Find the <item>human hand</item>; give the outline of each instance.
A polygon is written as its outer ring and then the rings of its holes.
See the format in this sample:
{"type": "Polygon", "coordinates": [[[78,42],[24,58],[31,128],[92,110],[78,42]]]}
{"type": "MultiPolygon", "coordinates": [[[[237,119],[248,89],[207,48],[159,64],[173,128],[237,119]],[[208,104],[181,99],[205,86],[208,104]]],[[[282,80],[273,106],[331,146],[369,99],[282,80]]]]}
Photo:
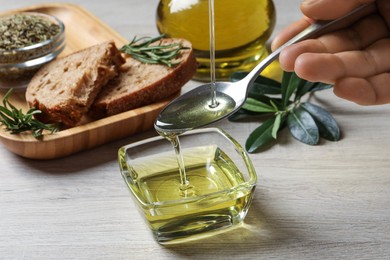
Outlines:
{"type": "Polygon", "coordinates": [[[334,84],[334,93],[340,97],[364,105],[370,105],[390,103],[390,0],[304,0],[301,5],[301,9],[305,17],[289,26],[278,34],[271,45],[274,50],[308,26],[315,20],[326,20],[338,18],[362,4],[376,2],[378,12],[364,18],[347,28],[324,35],[316,39],[305,40],[285,48],[281,53],[279,59],[282,69],[288,71],[295,71],[300,77],[313,82],[317,81],[334,84]]]}

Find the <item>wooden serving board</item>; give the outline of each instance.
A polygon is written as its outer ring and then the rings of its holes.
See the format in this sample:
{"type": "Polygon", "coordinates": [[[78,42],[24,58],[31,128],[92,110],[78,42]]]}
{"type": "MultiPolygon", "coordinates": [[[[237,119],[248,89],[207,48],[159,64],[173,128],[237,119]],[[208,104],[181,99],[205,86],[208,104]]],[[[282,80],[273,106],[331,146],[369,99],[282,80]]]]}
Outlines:
{"type": "MultiPolygon", "coordinates": [[[[80,126],[60,131],[54,134],[46,135],[42,141],[36,140],[30,133],[16,134],[11,134],[4,129],[4,127],[0,127],[0,140],[7,149],[23,157],[35,159],[51,159],[65,156],[103,144],[113,140],[119,139],[140,132],[145,131],[152,128],[156,117],[160,111],[172,98],[160,102],[139,108],[106,118],[86,123],[80,126]]],[[[108,40],[113,40],[119,48],[128,41],[96,17],[84,9],[78,6],[69,4],[45,4],[10,11],[6,13],[11,13],[25,11],[40,12],[56,16],[65,23],[66,31],[66,47],[61,56],[66,55],[98,43],[108,40]]],[[[25,89],[19,88],[14,91],[10,99],[11,103],[25,111],[28,109],[25,98],[25,89]]],[[[0,92],[0,99],[2,99],[7,90],[2,89],[0,92]]]]}

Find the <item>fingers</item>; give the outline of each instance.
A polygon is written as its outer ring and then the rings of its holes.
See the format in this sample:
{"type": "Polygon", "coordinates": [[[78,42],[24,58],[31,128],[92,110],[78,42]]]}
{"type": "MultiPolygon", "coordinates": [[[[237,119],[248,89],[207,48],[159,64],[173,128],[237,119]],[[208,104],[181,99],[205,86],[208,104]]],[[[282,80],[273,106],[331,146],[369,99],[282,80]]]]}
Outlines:
{"type": "Polygon", "coordinates": [[[309,25],[314,19],[324,20],[335,19],[363,4],[376,2],[378,13],[365,17],[347,29],[327,34],[316,39],[308,40],[287,47],[280,55],[279,59],[282,69],[286,71],[295,71],[300,77],[313,82],[317,81],[334,84],[334,93],[340,97],[362,105],[376,105],[390,103],[390,58],[390,4],[390,0],[303,0],[301,8],[306,17],[295,23],[284,30],[273,40],[272,49],[274,50],[309,25]]]}
{"type": "Polygon", "coordinates": [[[390,1],[388,0],[377,0],[377,6],[380,13],[385,20],[388,26],[390,27],[390,1]]]}
{"type": "Polygon", "coordinates": [[[298,56],[304,53],[334,53],[352,50],[357,50],[365,48],[380,39],[390,37],[390,33],[384,20],[379,15],[372,15],[360,21],[350,28],[342,30],[319,37],[318,39],[308,40],[290,46],[281,53],[279,58],[282,69],[289,71],[294,70],[295,62],[298,56]]]}
{"type": "Polygon", "coordinates": [[[282,70],[287,71],[291,71],[295,70],[295,65],[297,58],[301,55],[305,53],[325,53],[327,52],[326,48],[320,41],[316,40],[307,40],[300,43],[295,44],[288,47],[281,52],[279,56],[279,60],[282,70]]]}
{"type": "Polygon", "coordinates": [[[300,32],[310,25],[310,19],[303,18],[303,19],[297,21],[293,23],[289,26],[280,31],[276,36],[272,42],[271,47],[272,51],[273,51],[292,38],[300,32]]]}
{"type": "Polygon", "coordinates": [[[332,54],[326,53],[303,53],[296,59],[294,67],[295,72],[301,77],[314,82],[318,81],[330,83],[334,82],[338,79],[348,77],[368,77],[389,71],[390,71],[390,59],[384,58],[385,57],[390,57],[390,39],[384,39],[379,41],[362,51],[350,51],[332,54]]]}
{"type": "Polygon", "coordinates": [[[370,3],[374,2],[376,0],[304,0],[301,4],[301,9],[303,13],[307,16],[317,20],[329,20],[334,19],[346,14],[359,6],[363,4],[370,3]]]}
{"type": "Polygon", "coordinates": [[[360,78],[344,78],[336,82],[334,86],[334,93],[341,98],[349,100],[356,103],[360,105],[379,105],[383,104],[390,103],[390,73],[383,73],[366,79],[360,78]]]}
{"type": "MultiPolygon", "coordinates": [[[[382,15],[376,14],[370,15],[359,21],[347,29],[327,34],[325,38],[321,37],[318,39],[322,39],[325,41],[328,39],[334,39],[338,41],[338,43],[329,45],[330,46],[339,46],[342,42],[341,46],[345,45],[345,43],[356,43],[355,47],[365,46],[377,39],[389,33],[388,25],[390,25],[390,1],[384,0],[382,5],[380,1],[377,4],[383,6],[382,15]],[[359,41],[363,41],[360,45],[359,41]]],[[[271,47],[273,51],[314,22],[311,18],[305,17],[304,18],[292,24],[280,32],[273,41],[271,47]]],[[[319,3],[323,0],[314,0],[314,1],[319,3]]],[[[351,0],[344,0],[347,2],[351,2],[351,0]]],[[[331,2],[335,0],[327,0],[331,2]]],[[[339,1],[344,3],[344,1],[339,1]]]]}

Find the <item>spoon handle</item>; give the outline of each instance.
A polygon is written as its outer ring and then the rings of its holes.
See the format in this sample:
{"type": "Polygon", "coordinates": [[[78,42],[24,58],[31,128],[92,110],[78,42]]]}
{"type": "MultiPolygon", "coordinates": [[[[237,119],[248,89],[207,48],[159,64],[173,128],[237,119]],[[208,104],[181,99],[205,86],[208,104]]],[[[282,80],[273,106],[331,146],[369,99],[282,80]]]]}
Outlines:
{"type": "Polygon", "coordinates": [[[324,34],[344,28],[350,25],[369,14],[374,13],[377,9],[375,3],[368,4],[362,5],[344,16],[334,20],[326,21],[318,21],[312,24],[305,29],[294,37],[281,46],[276,50],[269,55],[256,66],[242,81],[247,81],[249,86],[252,84],[262,70],[266,68],[270,63],[277,59],[279,55],[284,48],[293,44],[304,40],[318,37],[324,34]]]}

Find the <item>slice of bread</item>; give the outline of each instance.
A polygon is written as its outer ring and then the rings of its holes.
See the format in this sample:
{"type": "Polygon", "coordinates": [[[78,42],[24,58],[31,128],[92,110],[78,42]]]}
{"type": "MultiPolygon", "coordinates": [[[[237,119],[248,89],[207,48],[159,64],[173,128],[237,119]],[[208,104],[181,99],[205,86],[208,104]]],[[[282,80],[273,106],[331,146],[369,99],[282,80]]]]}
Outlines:
{"type": "Polygon", "coordinates": [[[103,86],[111,79],[117,75],[120,67],[125,61],[121,54],[112,41],[95,45],[64,57],[56,59],[40,69],[34,76],[27,87],[26,94],[26,99],[30,107],[35,107],[43,112],[36,115],[39,120],[46,123],[61,123],[68,127],[72,127],[78,125],[83,117],[89,110],[92,103],[103,86]]]}
{"type": "Polygon", "coordinates": [[[183,46],[190,48],[184,49],[180,51],[180,55],[172,62],[181,62],[172,68],[164,65],[143,63],[130,57],[126,57],[126,62],[121,68],[119,76],[109,82],[101,91],[91,107],[91,116],[99,118],[109,116],[159,101],[176,93],[192,78],[196,71],[197,65],[191,43],[182,39],[175,39],[169,38],[160,40],[162,45],[181,42],[183,46]]]}

